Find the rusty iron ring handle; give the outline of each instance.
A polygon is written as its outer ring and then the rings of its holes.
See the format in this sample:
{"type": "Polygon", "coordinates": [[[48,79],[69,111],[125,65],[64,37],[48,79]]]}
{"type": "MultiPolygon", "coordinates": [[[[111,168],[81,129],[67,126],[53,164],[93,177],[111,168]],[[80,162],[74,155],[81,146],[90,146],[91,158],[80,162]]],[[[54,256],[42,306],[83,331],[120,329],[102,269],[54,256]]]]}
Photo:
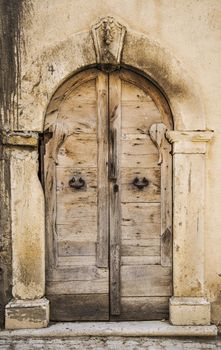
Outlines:
{"type": "Polygon", "coordinates": [[[133,185],[139,189],[139,190],[143,189],[143,188],[148,186],[149,184],[149,182],[144,176],[142,180],[137,177],[133,180],[133,185]]]}
{"type": "Polygon", "coordinates": [[[69,185],[71,188],[80,189],[84,187],[86,183],[85,180],[80,177],[80,178],[76,180],[74,176],[69,182],[69,185]]]}

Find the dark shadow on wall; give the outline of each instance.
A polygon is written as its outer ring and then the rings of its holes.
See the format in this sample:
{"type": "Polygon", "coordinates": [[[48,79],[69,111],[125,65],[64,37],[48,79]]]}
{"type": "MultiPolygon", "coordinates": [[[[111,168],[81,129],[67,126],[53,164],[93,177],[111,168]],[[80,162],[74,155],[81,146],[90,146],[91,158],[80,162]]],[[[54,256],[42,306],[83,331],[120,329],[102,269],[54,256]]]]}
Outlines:
{"type": "Polygon", "coordinates": [[[18,112],[17,102],[19,93],[21,68],[21,49],[23,44],[22,39],[22,24],[25,14],[28,14],[31,7],[29,0],[1,0],[0,3],[0,76],[0,103],[1,123],[0,127],[5,129],[8,128],[13,127],[12,119],[16,121],[18,112]]]}

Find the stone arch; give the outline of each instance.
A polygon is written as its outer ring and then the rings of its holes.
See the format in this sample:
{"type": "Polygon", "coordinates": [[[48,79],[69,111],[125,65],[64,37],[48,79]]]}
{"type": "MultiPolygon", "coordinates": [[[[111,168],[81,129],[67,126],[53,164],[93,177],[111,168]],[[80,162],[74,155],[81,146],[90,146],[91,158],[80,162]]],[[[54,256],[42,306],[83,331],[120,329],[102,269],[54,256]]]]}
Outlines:
{"type": "MultiPolygon", "coordinates": [[[[161,47],[158,43],[151,41],[147,36],[127,29],[122,55],[122,59],[121,64],[126,67],[130,67],[138,71],[153,81],[163,92],[167,99],[173,115],[175,130],[201,130],[205,129],[205,120],[203,112],[202,103],[196,87],[191,78],[181,65],[166,49],[161,47]]],[[[27,70],[24,76],[29,78],[22,81],[23,98],[23,102],[22,106],[23,112],[19,119],[18,125],[18,129],[23,130],[30,130],[42,132],[46,110],[49,102],[51,98],[60,85],[69,78],[78,72],[88,67],[96,66],[96,57],[91,33],[89,31],[77,33],[63,42],[49,49],[38,57],[27,70]],[[48,71],[45,67],[51,67],[53,68],[53,72],[48,71]]]]}

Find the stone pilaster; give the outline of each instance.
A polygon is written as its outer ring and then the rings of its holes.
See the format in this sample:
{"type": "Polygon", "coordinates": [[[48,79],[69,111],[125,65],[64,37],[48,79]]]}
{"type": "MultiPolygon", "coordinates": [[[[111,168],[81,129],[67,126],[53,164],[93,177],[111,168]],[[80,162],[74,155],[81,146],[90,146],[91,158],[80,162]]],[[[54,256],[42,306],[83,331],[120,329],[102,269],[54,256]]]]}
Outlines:
{"type": "Polygon", "coordinates": [[[209,131],[191,131],[187,132],[169,131],[166,136],[173,146],[173,249],[173,286],[174,294],[170,301],[170,320],[172,324],[179,325],[203,325],[210,323],[210,304],[204,298],[204,215],[205,193],[205,162],[206,144],[212,137],[213,133],[209,131]]]}
{"type": "Polygon", "coordinates": [[[12,293],[14,298],[6,307],[5,323],[7,328],[11,329],[20,328],[37,328],[47,326],[49,317],[49,302],[44,298],[45,288],[45,245],[44,198],[42,188],[38,178],[38,154],[37,150],[38,140],[38,135],[35,133],[20,133],[12,133],[3,135],[2,139],[6,147],[10,147],[11,205],[12,253],[12,293]]]}

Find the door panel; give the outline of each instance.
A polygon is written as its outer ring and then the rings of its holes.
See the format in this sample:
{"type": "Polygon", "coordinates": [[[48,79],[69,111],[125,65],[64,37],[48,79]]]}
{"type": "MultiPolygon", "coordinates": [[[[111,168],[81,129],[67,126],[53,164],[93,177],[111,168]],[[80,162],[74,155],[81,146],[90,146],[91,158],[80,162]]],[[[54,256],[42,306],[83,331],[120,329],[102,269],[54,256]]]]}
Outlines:
{"type": "Polygon", "coordinates": [[[47,274],[46,293],[51,303],[51,319],[63,321],[80,320],[142,320],[168,318],[168,301],[171,294],[172,276],[171,264],[172,254],[172,236],[171,223],[172,219],[171,178],[172,174],[170,146],[164,137],[161,141],[161,146],[157,147],[150,137],[149,130],[153,123],[157,128],[163,125],[170,130],[172,126],[169,108],[164,98],[155,86],[144,78],[132,72],[122,69],[108,74],[95,69],[77,75],[56,92],[49,109],[45,135],[44,177],[46,201],[47,245],[47,274]],[[164,162],[159,163],[159,152],[164,162]]]}
{"type": "Polygon", "coordinates": [[[46,161],[45,173],[46,185],[49,190],[51,182],[56,183],[47,197],[48,218],[47,235],[52,238],[48,243],[49,260],[47,266],[47,285],[46,292],[51,304],[52,313],[51,320],[105,320],[109,318],[109,272],[107,267],[108,247],[108,224],[107,217],[108,211],[107,180],[107,159],[108,155],[107,146],[107,112],[104,105],[107,109],[107,76],[100,72],[96,72],[89,80],[84,81],[65,96],[59,107],[57,124],[62,125],[66,133],[53,155],[50,151],[56,137],[55,132],[46,145],[46,152],[45,157],[48,161],[48,168],[46,161]],[[97,265],[97,242],[104,244],[103,239],[105,235],[105,249],[101,252],[106,252],[106,257],[101,254],[101,259],[106,259],[106,264],[97,265]],[[55,203],[50,216],[50,202],[55,199],[55,203]]]}
{"type": "MultiPolygon", "coordinates": [[[[111,312],[111,318],[120,320],[133,319],[151,319],[154,314],[154,318],[164,318],[168,310],[168,298],[171,294],[171,266],[161,266],[162,238],[162,203],[163,197],[161,192],[162,172],[162,166],[158,164],[159,153],[157,148],[150,138],[148,131],[153,123],[163,123],[162,114],[149,94],[149,85],[145,86],[145,81],[139,78],[137,82],[135,76],[123,70],[115,74],[115,86],[117,80],[119,96],[112,97],[111,83],[114,83],[110,77],[110,100],[121,100],[121,109],[118,113],[121,117],[121,125],[119,122],[117,152],[119,172],[116,181],[119,188],[118,202],[114,202],[115,207],[110,214],[110,222],[112,218],[112,212],[121,215],[117,225],[110,232],[110,242],[112,235],[119,238],[120,251],[117,264],[120,268],[117,275],[118,279],[116,282],[119,294],[118,301],[118,313],[111,312]],[[139,185],[145,184],[143,188],[136,186],[137,181],[139,185]],[[152,311],[157,309],[157,315],[152,311]],[[141,84],[142,89],[136,85],[141,84]]],[[[116,261],[112,260],[112,255],[110,255],[110,273],[116,261]]],[[[171,189],[165,188],[166,197],[171,189]]],[[[167,184],[171,185],[171,179],[167,179],[167,184]]],[[[167,177],[172,175],[167,172],[167,177]]],[[[166,161],[170,161],[167,155],[166,161]]],[[[114,297],[116,303],[116,294],[114,297]]]]}

